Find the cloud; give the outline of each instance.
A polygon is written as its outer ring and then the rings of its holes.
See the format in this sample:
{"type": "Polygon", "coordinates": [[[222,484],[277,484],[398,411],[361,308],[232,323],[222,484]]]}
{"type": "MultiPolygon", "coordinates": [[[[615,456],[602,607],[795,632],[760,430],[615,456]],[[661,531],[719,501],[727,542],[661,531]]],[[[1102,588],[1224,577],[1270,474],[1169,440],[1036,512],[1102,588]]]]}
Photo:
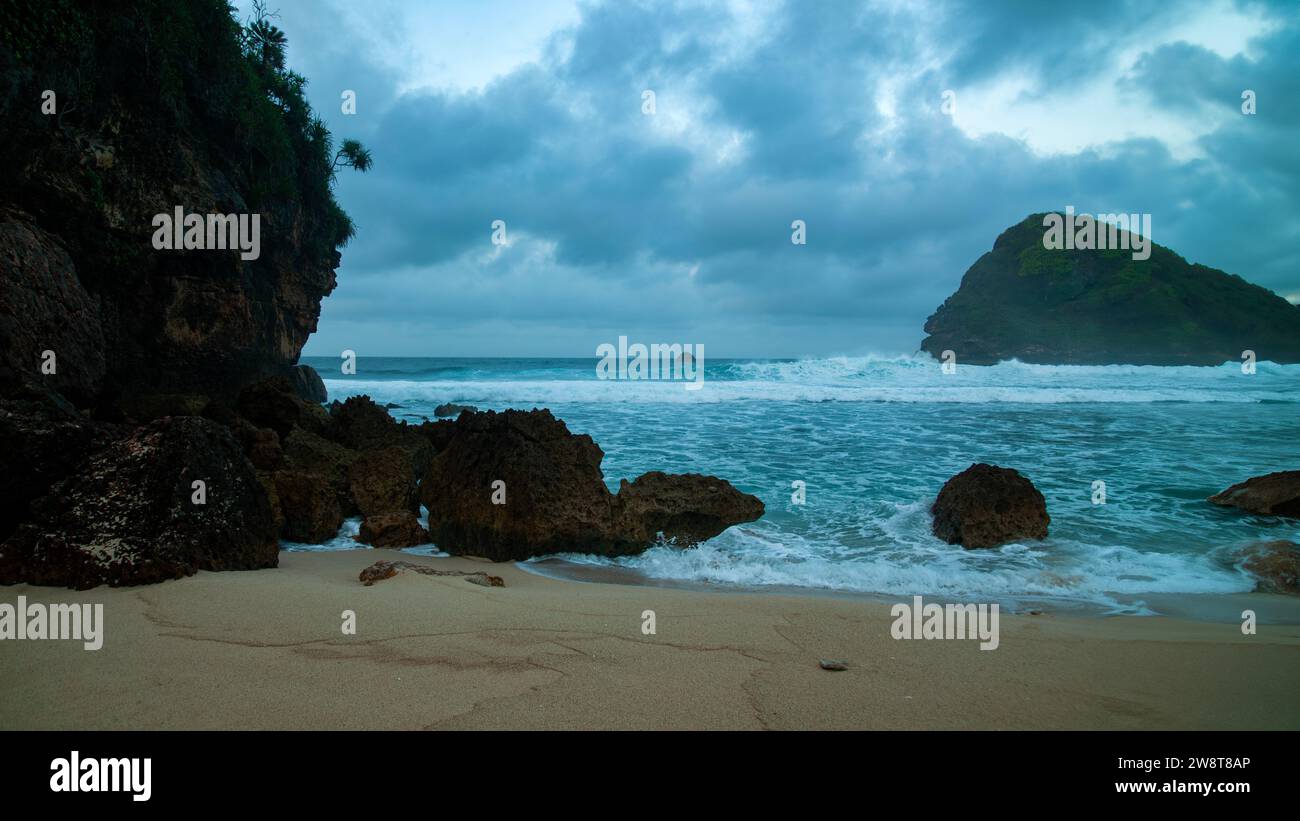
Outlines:
{"type": "Polygon", "coordinates": [[[1299,292],[1295,132],[1300,61],[1296,25],[1281,6],[1115,3],[1050,8],[1040,5],[729,2],[711,3],[587,2],[562,15],[523,17],[501,36],[414,61],[409,71],[393,56],[415,54],[429,31],[492,31],[470,6],[381,3],[379,21],[357,26],[296,8],[283,12],[293,66],[310,77],[309,93],[338,136],[358,136],[374,151],[375,170],[341,177],[338,196],[359,226],[307,353],[333,354],[345,347],[380,355],[585,355],[620,333],[667,341],[704,341],[716,357],[914,351],[924,321],[1004,228],[1033,212],[1073,205],[1081,211],[1152,212],[1155,238],[1192,260],[1223,268],[1283,293],[1299,292]],[[340,88],[359,88],[357,116],[337,112],[340,88]],[[1258,114],[1239,114],[1241,89],[1258,91],[1258,114]],[[941,111],[941,92],[959,88],[956,119],[941,111]],[[493,247],[491,223],[505,220],[512,243],[493,247]],[[808,224],[808,245],[789,243],[795,218],[808,224]],[[641,111],[646,90],[655,92],[655,114],[641,111]]]}

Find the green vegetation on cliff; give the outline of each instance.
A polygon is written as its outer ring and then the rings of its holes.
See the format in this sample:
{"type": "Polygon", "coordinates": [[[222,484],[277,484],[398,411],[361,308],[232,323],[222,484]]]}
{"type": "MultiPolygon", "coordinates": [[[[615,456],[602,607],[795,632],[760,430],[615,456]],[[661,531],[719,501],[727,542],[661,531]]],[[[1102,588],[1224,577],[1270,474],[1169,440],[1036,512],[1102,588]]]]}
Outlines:
{"type": "MultiPolygon", "coordinates": [[[[93,131],[129,112],[131,126],[118,132],[140,155],[149,150],[174,152],[178,135],[187,135],[211,150],[211,162],[230,177],[251,211],[273,210],[281,200],[300,198],[311,221],[307,228],[315,251],[331,250],[346,243],[355,231],[349,218],[335,201],[330,188],[338,164],[369,167],[368,152],[361,163],[337,162],[331,135],[305,99],[306,78],[285,67],[286,38],[260,7],[247,26],[242,26],[225,0],[132,0],[128,2],[85,3],[80,0],[0,0],[0,116],[0,133],[10,157],[40,151],[51,129],[93,131]],[[39,106],[46,90],[55,92],[56,115],[45,114],[39,106]]],[[[92,169],[84,175],[91,189],[100,182],[92,169]]]]}
{"type": "Polygon", "coordinates": [[[1048,364],[1180,364],[1213,365],[1240,360],[1243,350],[1253,350],[1260,361],[1300,362],[1300,309],[1272,292],[1223,271],[1190,263],[1168,248],[1152,243],[1150,259],[1134,260],[1129,250],[1050,250],[1043,247],[1043,214],[1035,214],[1005,231],[994,244],[964,275],[960,287],[926,322],[922,349],[937,357],[945,350],[954,350],[958,363],[989,364],[1009,359],[1048,364]]]}
{"type": "Polygon", "coordinates": [[[286,66],[286,38],[259,2],[243,24],[226,0],[0,0],[0,188],[0,396],[31,380],[83,403],[135,389],[229,395],[258,376],[286,372],[316,328],[321,300],[335,288],[339,251],[354,233],[353,223],[336,201],[331,187],[340,168],[369,169],[370,153],[353,139],[338,145],[305,98],[306,79],[286,66]],[[247,259],[225,250],[154,248],[152,218],[178,208],[188,213],[260,215],[261,254],[247,259]],[[46,348],[59,356],[58,374],[41,375],[38,359],[46,348]]]}

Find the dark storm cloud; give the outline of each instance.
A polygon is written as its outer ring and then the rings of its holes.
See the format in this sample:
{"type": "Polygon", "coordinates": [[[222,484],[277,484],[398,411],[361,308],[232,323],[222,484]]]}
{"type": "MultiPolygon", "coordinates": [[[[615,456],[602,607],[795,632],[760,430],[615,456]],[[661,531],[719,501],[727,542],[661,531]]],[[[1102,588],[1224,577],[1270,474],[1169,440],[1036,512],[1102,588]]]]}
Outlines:
{"type": "Polygon", "coordinates": [[[1158,25],[1169,25],[1185,16],[1190,4],[1153,3],[1142,0],[1094,0],[1084,3],[1045,3],[1034,0],[963,0],[938,5],[935,15],[943,32],[939,39],[955,50],[952,58],[945,67],[945,74],[955,83],[975,83],[1009,69],[1027,70],[1044,78],[1053,89],[1068,88],[1082,81],[1126,45],[1131,33],[1158,25]]]}
{"type": "Polygon", "coordinates": [[[888,68],[899,40],[896,22],[887,14],[867,15],[861,3],[831,2],[782,6],[772,31],[747,58],[721,68],[709,79],[708,92],[717,103],[719,117],[750,134],[753,149],[747,172],[776,179],[823,178],[839,175],[857,176],[861,171],[863,131],[880,123],[870,95],[874,80],[888,68]]]}
{"type": "Polygon", "coordinates": [[[1296,27],[1277,24],[1247,55],[1228,58],[1183,42],[1149,48],[1113,87],[1192,121],[1215,114],[1224,123],[1201,137],[1201,157],[1180,160],[1157,138],[1132,138],[1076,153],[1042,154],[1008,135],[967,136],[940,109],[939,92],[1017,71],[1039,82],[1032,88],[1070,93],[1078,75],[1133,44],[1129,34],[1187,13],[1169,4],[952,4],[921,12],[836,2],[759,6],[758,17],[732,16],[727,5],[617,2],[584,5],[577,26],[554,35],[540,57],[474,90],[431,87],[399,93],[399,80],[334,24],[285,14],[293,65],[310,77],[312,98],[338,136],[360,136],[373,151],[377,165],[369,175],[343,174],[337,194],[361,232],[345,251],[339,290],[327,302],[313,350],[329,351],[355,338],[389,353],[505,353],[542,333],[533,354],[588,354],[611,332],[696,333],[721,356],[914,350],[925,318],[956,286],[963,272],[1005,228],[1030,213],[1074,205],[1080,210],[1152,212],[1156,239],[1194,260],[1226,269],[1284,293],[1300,291],[1296,261],[1297,153],[1292,138],[1299,97],[1296,27]],[[1259,115],[1231,117],[1244,87],[1260,92],[1259,115]],[[341,88],[362,89],[357,117],[338,114],[341,88]],[[499,249],[489,243],[492,220],[505,219],[513,244],[499,249]],[[808,245],[790,244],[791,221],[807,222],[808,245]],[[640,111],[644,89],[655,90],[658,112],[651,118],[640,111]],[[887,85],[894,101],[891,112],[876,97],[887,85]]]}

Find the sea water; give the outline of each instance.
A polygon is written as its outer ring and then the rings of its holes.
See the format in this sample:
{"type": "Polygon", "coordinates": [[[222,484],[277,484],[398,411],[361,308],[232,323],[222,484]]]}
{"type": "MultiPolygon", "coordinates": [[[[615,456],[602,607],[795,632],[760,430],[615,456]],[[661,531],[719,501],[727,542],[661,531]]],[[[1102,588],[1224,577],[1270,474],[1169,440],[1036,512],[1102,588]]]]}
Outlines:
{"type": "Polygon", "coordinates": [[[767,514],[687,551],[663,545],[620,560],[572,553],[561,557],[561,568],[600,567],[649,581],[783,589],[789,588],[1020,603],[1042,599],[1099,605],[1113,612],[1147,613],[1145,598],[1167,594],[1247,592],[1254,584],[1235,559],[1240,548],[1260,540],[1300,539],[1300,522],[1215,507],[1205,498],[1247,477],[1300,467],[1300,366],[1262,362],[1248,375],[1237,362],[1216,367],[1048,366],[1011,362],[944,373],[937,361],[922,356],[776,360],[708,360],[703,390],[687,391],[681,382],[597,379],[594,359],[507,359],[359,358],[356,375],[343,375],[337,359],[305,357],[323,376],[332,400],[365,393],[400,419],[419,422],[446,401],[485,409],[547,407],[574,432],[590,434],[605,452],[603,472],[610,489],[649,470],[713,474],[764,500],[767,514]],[[977,461],[1015,468],[1043,492],[1052,519],[1049,539],[975,551],[944,543],[931,534],[929,507],[946,480],[977,461]],[[804,482],[803,504],[796,503],[794,482],[804,482]]]}

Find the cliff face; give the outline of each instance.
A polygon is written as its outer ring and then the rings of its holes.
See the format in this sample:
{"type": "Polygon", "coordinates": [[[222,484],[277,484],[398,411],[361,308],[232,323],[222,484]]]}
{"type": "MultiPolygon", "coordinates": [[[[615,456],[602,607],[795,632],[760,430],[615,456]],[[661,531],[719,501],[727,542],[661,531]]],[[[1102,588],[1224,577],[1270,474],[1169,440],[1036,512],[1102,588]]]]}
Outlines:
{"type": "MultiPolygon", "coordinates": [[[[0,585],[22,582],[76,586],[146,583],[197,571],[275,567],[282,519],[248,454],[280,453],[277,434],[254,427],[230,411],[242,387],[264,376],[323,402],[323,384],[292,366],[317,322],[320,300],[334,288],[339,247],[353,231],[330,191],[335,165],[331,136],[304,100],[303,78],[284,68],[284,35],[264,18],[241,27],[224,0],[127,0],[103,4],[74,0],[5,0],[0,18],[0,335],[0,585]],[[161,242],[159,214],[175,220],[178,211],[203,224],[179,245],[161,242]],[[229,215],[219,245],[207,215],[229,215]],[[231,224],[250,229],[230,238],[231,224]]],[[[285,399],[326,414],[320,406],[291,395],[285,399]]],[[[352,154],[370,162],[358,144],[352,154]]]]}
{"type": "Polygon", "coordinates": [[[1216,269],[1189,263],[1168,248],[1152,243],[1150,259],[1134,260],[1130,250],[1050,250],[1043,248],[1043,214],[1034,214],[1002,233],[992,248],[964,274],[960,287],[925,323],[926,338],[920,347],[936,357],[951,349],[960,364],[991,364],[1012,358],[1040,364],[1105,364],[1216,365],[1241,359],[1242,351],[1253,350],[1258,359],[1286,363],[1300,362],[1300,309],[1268,290],[1216,269]]]}
{"type": "Polygon", "coordinates": [[[17,3],[0,23],[0,207],[0,396],[14,395],[27,383],[52,388],[80,405],[100,404],[134,392],[199,393],[222,398],[262,375],[287,371],[316,327],[321,299],[335,288],[336,247],[350,235],[351,226],[330,195],[329,136],[302,101],[301,78],[250,58],[245,35],[222,0],[137,0],[122,4],[55,3],[17,3]],[[238,250],[156,250],[154,215],[173,214],[178,206],[187,214],[259,214],[259,258],[242,260],[238,250]],[[53,351],[54,373],[41,372],[50,355],[53,351]]]}

